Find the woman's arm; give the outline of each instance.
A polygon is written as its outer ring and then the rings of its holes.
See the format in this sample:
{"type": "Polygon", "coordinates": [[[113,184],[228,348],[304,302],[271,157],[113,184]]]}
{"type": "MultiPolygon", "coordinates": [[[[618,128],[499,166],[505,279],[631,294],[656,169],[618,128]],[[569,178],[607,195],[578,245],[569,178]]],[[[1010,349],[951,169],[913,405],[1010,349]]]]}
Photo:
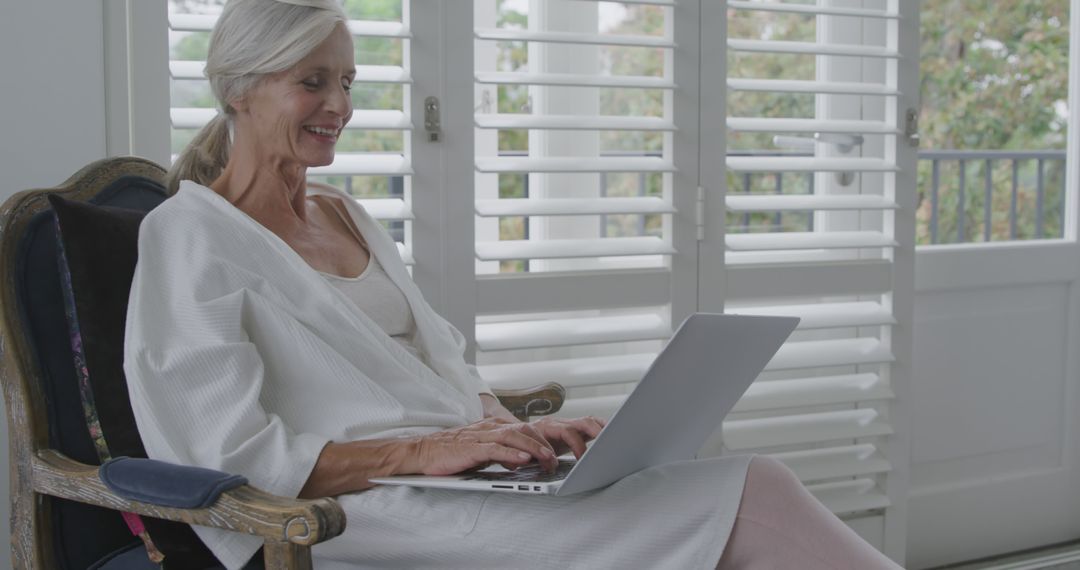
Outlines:
{"type": "Polygon", "coordinates": [[[368,479],[401,473],[412,444],[410,440],[382,439],[384,440],[366,440],[343,443],[330,442],[324,446],[313,469],[298,496],[307,499],[339,495],[348,492],[363,490],[374,486],[368,479]]]}
{"type": "Polygon", "coordinates": [[[499,418],[514,422],[520,421],[499,402],[497,398],[490,394],[484,393],[479,395],[483,406],[483,410],[484,418],[499,418]]]}

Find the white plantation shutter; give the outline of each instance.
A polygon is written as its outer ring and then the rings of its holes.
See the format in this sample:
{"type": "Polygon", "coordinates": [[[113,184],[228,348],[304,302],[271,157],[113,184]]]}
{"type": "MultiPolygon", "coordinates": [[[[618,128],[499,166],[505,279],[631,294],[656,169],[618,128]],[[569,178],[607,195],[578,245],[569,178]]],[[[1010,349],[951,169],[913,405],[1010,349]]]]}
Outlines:
{"type": "Polygon", "coordinates": [[[911,359],[911,321],[915,151],[905,134],[906,109],[915,108],[917,91],[917,3],[879,0],[820,0],[815,4],[733,0],[726,2],[729,17],[762,24],[748,37],[729,37],[722,47],[728,51],[726,136],[712,146],[727,145],[726,171],[703,166],[702,184],[711,195],[725,198],[709,202],[709,235],[703,246],[703,275],[723,275],[725,289],[705,301],[730,313],[800,316],[800,326],[724,422],[722,444],[726,451],[767,453],[786,463],[830,510],[851,520],[873,521],[871,539],[896,559],[902,559],[907,456],[902,401],[911,359]],[[796,66],[777,64],[781,76],[753,77],[739,75],[749,58],[771,58],[791,63],[793,55],[813,58],[813,78],[782,75],[796,66]],[[808,116],[739,116],[747,101],[782,101],[814,95],[808,116]],[[818,36],[795,41],[774,37],[786,18],[813,18],[818,36]],[[746,147],[748,139],[762,145],[760,134],[806,138],[794,149],[773,147],[756,151],[746,147]]]}
{"type": "MultiPolygon", "coordinates": [[[[881,531],[875,540],[893,557],[902,557],[907,458],[896,404],[910,360],[913,230],[900,221],[912,217],[914,152],[905,135],[904,110],[914,108],[917,14],[896,2],[838,1],[809,4],[771,2],[665,3],[668,33],[662,38],[618,38],[619,43],[668,50],[663,76],[606,77],[590,47],[559,51],[563,45],[593,46],[616,41],[594,31],[595,21],[537,1],[531,2],[528,29],[497,29],[480,23],[475,32],[477,47],[493,41],[529,41],[530,47],[528,68],[500,70],[478,50],[476,75],[477,357],[483,375],[496,387],[517,388],[556,379],[570,390],[562,415],[610,415],[647,368],[675,325],[691,310],[802,317],[800,327],[743,398],[703,454],[763,452],[782,460],[836,513],[881,531]],[[808,41],[773,40],[765,29],[755,38],[727,38],[722,34],[728,10],[812,18],[819,29],[808,41]],[[723,53],[738,57],[769,57],[776,52],[815,58],[815,77],[726,77],[723,53]],[[609,116],[598,111],[592,88],[659,89],[666,93],[663,116],[609,116]],[[814,97],[808,116],[728,116],[723,102],[738,92],[769,97],[814,97]],[[595,131],[664,131],[664,149],[655,156],[606,156],[596,148],[595,131]],[[600,197],[595,172],[665,172],[663,196],[600,197]],[[611,237],[578,220],[624,213],[664,214],[663,235],[611,237]],[[806,137],[810,153],[729,151],[726,141],[744,133],[806,137]],[[528,85],[533,105],[521,113],[495,112],[490,85],[528,85]],[[743,192],[744,179],[812,180],[809,192],[743,192]],[[530,129],[528,153],[500,155],[491,130],[530,129]],[[498,198],[495,174],[528,174],[529,197],[498,198]],[[501,239],[489,219],[529,216],[528,239],[501,239]],[[492,262],[527,258],[529,272],[499,273],[492,262]],[[847,150],[829,141],[857,141],[862,140],[847,150]],[[687,276],[700,280],[696,288],[682,286],[687,276]],[[568,102],[557,89],[576,88],[568,102]],[[854,23],[855,39],[840,38],[854,23]],[[710,34],[696,35],[698,18],[710,34]],[[764,217],[782,227],[759,227],[764,217]],[[680,28],[681,17],[696,23],[680,28]]],[[[583,1],[556,4],[561,7],[596,4],[583,1]]]]}
{"type": "MultiPolygon", "coordinates": [[[[401,194],[357,199],[373,217],[385,222],[410,222],[415,219],[412,207],[411,179],[414,172],[412,164],[411,131],[414,127],[410,111],[410,88],[413,81],[410,70],[414,62],[408,60],[411,37],[409,0],[401,0],[402,21],[373,21],[351,20],[347,25],[357,41],[363,38],[382,38],[401,42],[400,50],[404,57],[401,65],[358,65],[354,89],[364,85],[386,86],[401,85],[401,97],[391,109],[375,109],[355,108],[342,139],[352,133],[391,131],[401,133],[402,147],[399,152],[375,152],[339,151],[331,165],[309,169],[309,179],[320,181],[330,175],[340,188],[342,179],[367,180],[386,178],[388,187],[394,187],[394,179],[401,179],[401,194]]],[[[184,142],[197,130],[207,124],[217,113],[215,108],[183,106],[174,101],[169,110],[174,137],[184,142]]],[[[205,61],[173,60],[168,63],[174,93],[195,87],[209,93],[209,87],[204,75],[205,61]]],[[[217,14],[195,14],[179,13],[170,5],[169,30],[175,33],[193,33],[209,35],[217,19],[217,14]]],[[[399,251],[407,264],[414,264],[410,224],[398,224],[398,229],[392,232],[398,240],[399,251]]],[[[174,144],[173,157],[181,148],[174,144]]]]}
{"type": "Polygon", "coordinates": [[[697,7],[665,1],[609,3],[535,0],[527,3],[527,26],[496,26],[494,1],[475,1],[476,96],[476,313],[475,339],[480,372],[494,388],[511,388],[558,380],[570,393],[563,415],[609,415],[619,403],[607,394],[626,392],[642,375],[675,325],[694,310],[697,248],[695,223],[697,140],[697,7]],[[524,42],[528,47],[528,63],[520,69],[499,68],[495,55],[508,44],[499,42],[524,42]],[[528,131],[528,150],[499,151],[499,131],[528,131]],[[499,110],[498,98],[512,88],[527,89],[530,104],[525,109],[499,110]],[[528,196],[499,196],[500,179],[528,180],[528,196]],[[500,235],[500,220],[527,219],[528,235],[500,235]],[[609,64],[620,57],[659,64],[651,69],[620,71],[609,64]],[[663,24],[648,33],[616,29],[647,18],[663,24]],[[611,231],[612,219],[640,229],[651,223],[652,232],[611,231]],[[622,99],[640,104],[616,109],[604,102],[622,99]],[[628,141],[657,140],[649,150],[628,141]],[[614,195],[620,180],[631,192],[614,195]],[[641,183],[661,191],[647,195],[641,183]]]}

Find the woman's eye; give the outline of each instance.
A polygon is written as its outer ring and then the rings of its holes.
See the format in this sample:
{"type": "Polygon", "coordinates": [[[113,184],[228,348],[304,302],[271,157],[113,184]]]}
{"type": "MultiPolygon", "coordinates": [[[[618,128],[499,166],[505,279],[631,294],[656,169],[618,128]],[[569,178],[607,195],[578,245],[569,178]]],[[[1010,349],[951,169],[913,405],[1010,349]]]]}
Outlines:
{"type": "Polygon", "coordinates": [[[318,82],[316,81],[305,81],[301,83],[306,87],[314,89],[316,89],[320,86],[318,82]]]}
{"type": "Polygon", "coordinates": [[[347,92],[351,92],[351,83],[343,83],[342,85],[343,89],[347,92]]]}

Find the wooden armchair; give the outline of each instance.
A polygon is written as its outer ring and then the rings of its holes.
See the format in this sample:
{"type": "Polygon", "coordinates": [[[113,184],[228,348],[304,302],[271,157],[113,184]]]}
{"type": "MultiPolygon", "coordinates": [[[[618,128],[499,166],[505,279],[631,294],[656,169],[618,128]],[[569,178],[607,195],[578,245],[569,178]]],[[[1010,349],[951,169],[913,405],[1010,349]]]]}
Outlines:
{"type": "MultiPolygon", "coordinates": [[[[132,536],[118,511],[159,519],[215,527],[260,536],[264,541],[262,560],[257,555],[248,568],[311,568],[310,546],[340,535],[346,523],[343,511],[334,499],[304,500],[273,496],[246,485],[225,492],[208,508],[182,509],[129,500],[111,491],[98,476],[99,457],[88,429],[78,385],[83,377],[76,372],[57,251],[57,232],[47,195],[55,194],[84,203],[147,211],[165,199],[162,167],[143,159],[127,157],[99,161],[85,167],[57,188],[25,191],[12,196],[0,209],[0,373],[9,424],[12,564],[16,568],[150,568],[141,542],[132,536]]],[[[563,404],[563,387],[551,384],[539,388],[496,394],[517,417],[554,413],[563,404]]],[[[98,373],[91,359],[90,376],[98,373]]],[[[88,327],[82,326],[83,342],[88,327]]],[[[126,288],[119,292],[126,299],[126,288]]]]}

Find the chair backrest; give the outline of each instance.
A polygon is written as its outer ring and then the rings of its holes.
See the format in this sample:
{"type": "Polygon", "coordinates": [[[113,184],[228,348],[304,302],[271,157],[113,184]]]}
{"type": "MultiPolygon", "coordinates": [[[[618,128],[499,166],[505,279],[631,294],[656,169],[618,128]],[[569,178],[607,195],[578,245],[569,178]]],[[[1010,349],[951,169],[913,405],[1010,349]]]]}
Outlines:
{"type": "Polygon", "coordinates": [[[70,200],[88,201],[95,204],[148,211],[165,200],[164,170],[155,163],[131,156],[95,162],[82,169],[57,188],[26,191],[12,196],[0,210],[0,372],[10,429],[12,546],[15,559],[39,568],[82,569],[134,540],[117,512],[74,502],[35,495],[30,462],[39,449],[53,448],[82,463],[99,464],[84,416],[76,378],[58,268],[56,229],[46,195],[55,193],[70,200]]]}

